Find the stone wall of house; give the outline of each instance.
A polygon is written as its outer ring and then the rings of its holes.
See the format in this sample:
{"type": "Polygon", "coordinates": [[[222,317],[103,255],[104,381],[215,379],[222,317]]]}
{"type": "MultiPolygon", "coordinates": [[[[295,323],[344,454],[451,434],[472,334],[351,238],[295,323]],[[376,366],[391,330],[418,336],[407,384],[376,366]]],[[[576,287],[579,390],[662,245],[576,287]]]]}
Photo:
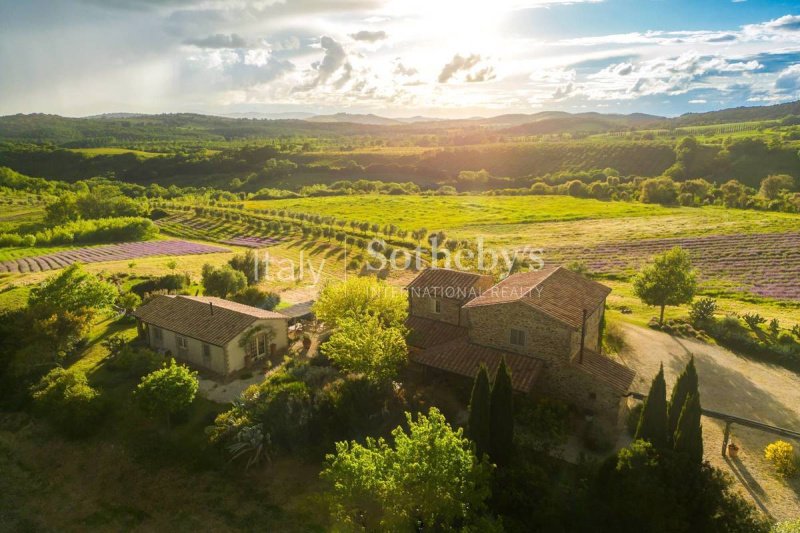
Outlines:
{"type": "Polygon", "coordinates": [[[510,302],[501,304],[467,307],[470,327],[469,332],[470,340],[475,343],[511,352],[547,359],[558,358],[566,361],[569,355],[572,338],[572,330],[562,323],[521,302],[510,302]],[[525,331],[525,346],[511,344],[511,328],[525,331]]]}
{"type": "Polygon", "coordinates": [[[626,403],[622,401],[620,393],[603,381],[581,369],[577,364],[562,360],[551,360],[547,365],[543,374],[537,382],[537,391],[547,396],[553,397],[572,405],[583,411],[590,412],[605,425],[609,427],[615,427],[618,422],[621,407],[626,403]]]}
{"type": "MultiPolygon", "coordinates": [[[[587,315],[585,341],[585,347],[590,350],[600,353],[599,336],[600,323],[603,315],[605,306],[601,304],[598,308],[592,311],[587,315]]],[[[580,346],[581,332],[578,330],[572,334],[571,343],[570,354],[573,355],[579,351],[580,346]]]]}
{"type": "Polygon", "coordinates": [[[410,295],[410,315],[423,318],[440,321],[455,325],[461,325],[460,319],[461,311],[461,303],[457,300],[444,298],[440,298],[441,308],[441,313],[434,313],[434,304],[435,298],[423,295],[410,295]]]}

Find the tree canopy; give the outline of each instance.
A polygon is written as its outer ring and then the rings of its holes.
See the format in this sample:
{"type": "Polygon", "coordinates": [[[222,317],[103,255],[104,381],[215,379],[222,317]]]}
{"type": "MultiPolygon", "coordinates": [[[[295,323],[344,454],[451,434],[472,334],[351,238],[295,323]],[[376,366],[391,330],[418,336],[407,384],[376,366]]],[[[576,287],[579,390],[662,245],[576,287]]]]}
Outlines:
{"type": "Polygon", "coordinates": [[[207,264],[202,267],[202,282],[205,294],[209,296],[216,296],[222,298],[241,292],[247,285],[247,279],[245,274],[226,265],[219,268],[207,264]]]}
{"type": "Polygon", "coordinates": [[[346,372],[361,374],[376,383],[383,383],[396,377],[399,370],[406,362],[408,351],[405,338],[405,327],[393,325],[386,326],[376,315],[357,316],[350,313],[338,322],[338,326],[330,338],[322,347],[323,354],[330,358],[336,365],[346,372]]]}
{"type": "Polygon", "coordinates": [[[140,405],[145,412],[152,416],[159,414],[165,415],[169,427],[171,416],[184,410],[192,403],[198,390],[197,372],[192,371],[184,365],[177,364],[173,358],[168,365],[143,377],[136,390],[135,395],[140,405]]]}
{"type": "Polygon", "coordinates": [[[398,326],[403,324],[407,317],[408,309],[407,296],[374,277],[363,277],[350,277],[344,283],[334,282],[329,284],[324,287],[313,307],[315,313],[318,319],[333,327],[337,327],[340,321],[351,315],[359,316],[370,315],[376,316],[386,326],[398,326]]]}
{"type": "Polygon", "coordinates": [[[326,456],[327,464],[321,475],[331,483],[331,502],[335,519],[346,526],[364,527],[368,530],[411,530],[422,527],[426,530],[448,530],[457,525],[467,525],[483,511],[490,492],[488,484],[491,470],[487,462],[476,458],[469,440],[464,437],[461,429],[454,430],[438,410],[432,407],[427,415],[419,414],[416,420],[407,412],[407,431],[400,426],[392,431],[393,445],[382,439],[367,438],[365,445],[354,442],[337,442],[336,453],[326,456]]]}
{"type": "Polygon", "coordinates": [[[646,304],[660,307],[660,314],[659,323],[663,323],[664,311],[666,305],[674,306],[689,303],[693,299],[697,286],[696,276],[691,264],[688,253],[676,246],[670,250],[654,257],[652,263],[641,270],[634,280],[634,294],[640,298],[646,304]]]}
{"type": "Polygon", "coordinates": [[[635,438],[645,440],[651,443],[658,449],[665,449],[668,442],[667,431],[666,382],[665,384],[663,365],[662,365],[653,380],[643,408],[636,432],[635,438]]]}

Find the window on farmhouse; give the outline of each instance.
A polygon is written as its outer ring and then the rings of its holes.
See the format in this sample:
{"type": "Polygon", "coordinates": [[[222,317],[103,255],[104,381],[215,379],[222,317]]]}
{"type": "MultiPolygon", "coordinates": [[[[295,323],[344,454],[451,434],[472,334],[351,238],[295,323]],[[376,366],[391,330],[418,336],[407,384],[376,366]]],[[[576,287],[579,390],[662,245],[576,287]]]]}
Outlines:
{"type": "Polygon", "coordinates": [[[163,337],[161,328],[155,327],[154,326],[153,331],[154,339],[161,341],[163,337]]]}
{"type": "Polygon", "coordinates": [[[256,353],[259,357],[266,354],[266,338],[264,335],[260,335],[257,338],[256,353]]]}
{"type": "Polygon", "coordinates": [[[437,314],[441,314],[441,300],[437,299],[433,299],[433,312],[437,314]]]}
{"type": "Polygon", "coordinates": [[[511,328],[510,341],[511,345],[524,346],[525,344],[525,332],[521,330],[511,328]]]}
{"type": "Polygon", "coordinates": [[[210,345],[204,343],[202,346],[203,355],[203,359],[207,362],[211,360],[211,350],[210,345]]]}
{"type": "Polygon", "coordinates": [[[185,337],[178,335],[176,335],[176,339],[178,348],[181,349],[188,349],[188,339],[185,337]]]}

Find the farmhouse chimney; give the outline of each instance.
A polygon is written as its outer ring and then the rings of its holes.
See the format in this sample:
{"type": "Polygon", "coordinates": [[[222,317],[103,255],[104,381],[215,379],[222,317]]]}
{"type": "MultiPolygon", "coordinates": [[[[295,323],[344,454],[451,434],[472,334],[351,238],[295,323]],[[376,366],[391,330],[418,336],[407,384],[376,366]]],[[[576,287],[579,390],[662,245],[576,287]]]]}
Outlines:
{"type": "Polygon", "coordinates": [[[586,323],[587,319],[587,310],[583,308],[582,317],[582,322],[580,343],[579,364],[583,363],[584,350],[585,344],[586,323]]]}
{"type": "Polygon", "coordinates": [[[213,302],[209,302],[210,310],[212,316],[214,313],[213,302]]]}

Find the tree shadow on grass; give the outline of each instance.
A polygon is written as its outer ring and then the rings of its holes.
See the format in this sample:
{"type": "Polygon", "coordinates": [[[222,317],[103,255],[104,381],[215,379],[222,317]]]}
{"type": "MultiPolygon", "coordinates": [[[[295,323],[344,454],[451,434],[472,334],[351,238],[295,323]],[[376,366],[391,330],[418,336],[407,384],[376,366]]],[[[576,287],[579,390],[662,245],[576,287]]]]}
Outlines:
{"type": "Polygon", "coordinates": [[[725,460],[738,482],[745,488],[761,511],[770,518],[773,518],[763,500],[765,492],[759,483],[755,479],[743,463],[739,458],[731,458],[726,455],[725,460]]]}
{"type": "Polygon", "coordinates": [[[751,377],[739,370],[720,365],[714,358],[702,353],[693,352],[683,339],[673,338],[685,352],[687,358],[673,358],[664,363],[676,377],[685,367],[689,355],[694,354],[699,378],[701,399],[703,407],[728,414],[734,415],[793,430],[800,431],[800,414],[797,406],[789,406],[776,399],[773,393],[762,384],[754,382],[751,377]],[[720,392],[721,387],[726,390],[720,392]]]}

